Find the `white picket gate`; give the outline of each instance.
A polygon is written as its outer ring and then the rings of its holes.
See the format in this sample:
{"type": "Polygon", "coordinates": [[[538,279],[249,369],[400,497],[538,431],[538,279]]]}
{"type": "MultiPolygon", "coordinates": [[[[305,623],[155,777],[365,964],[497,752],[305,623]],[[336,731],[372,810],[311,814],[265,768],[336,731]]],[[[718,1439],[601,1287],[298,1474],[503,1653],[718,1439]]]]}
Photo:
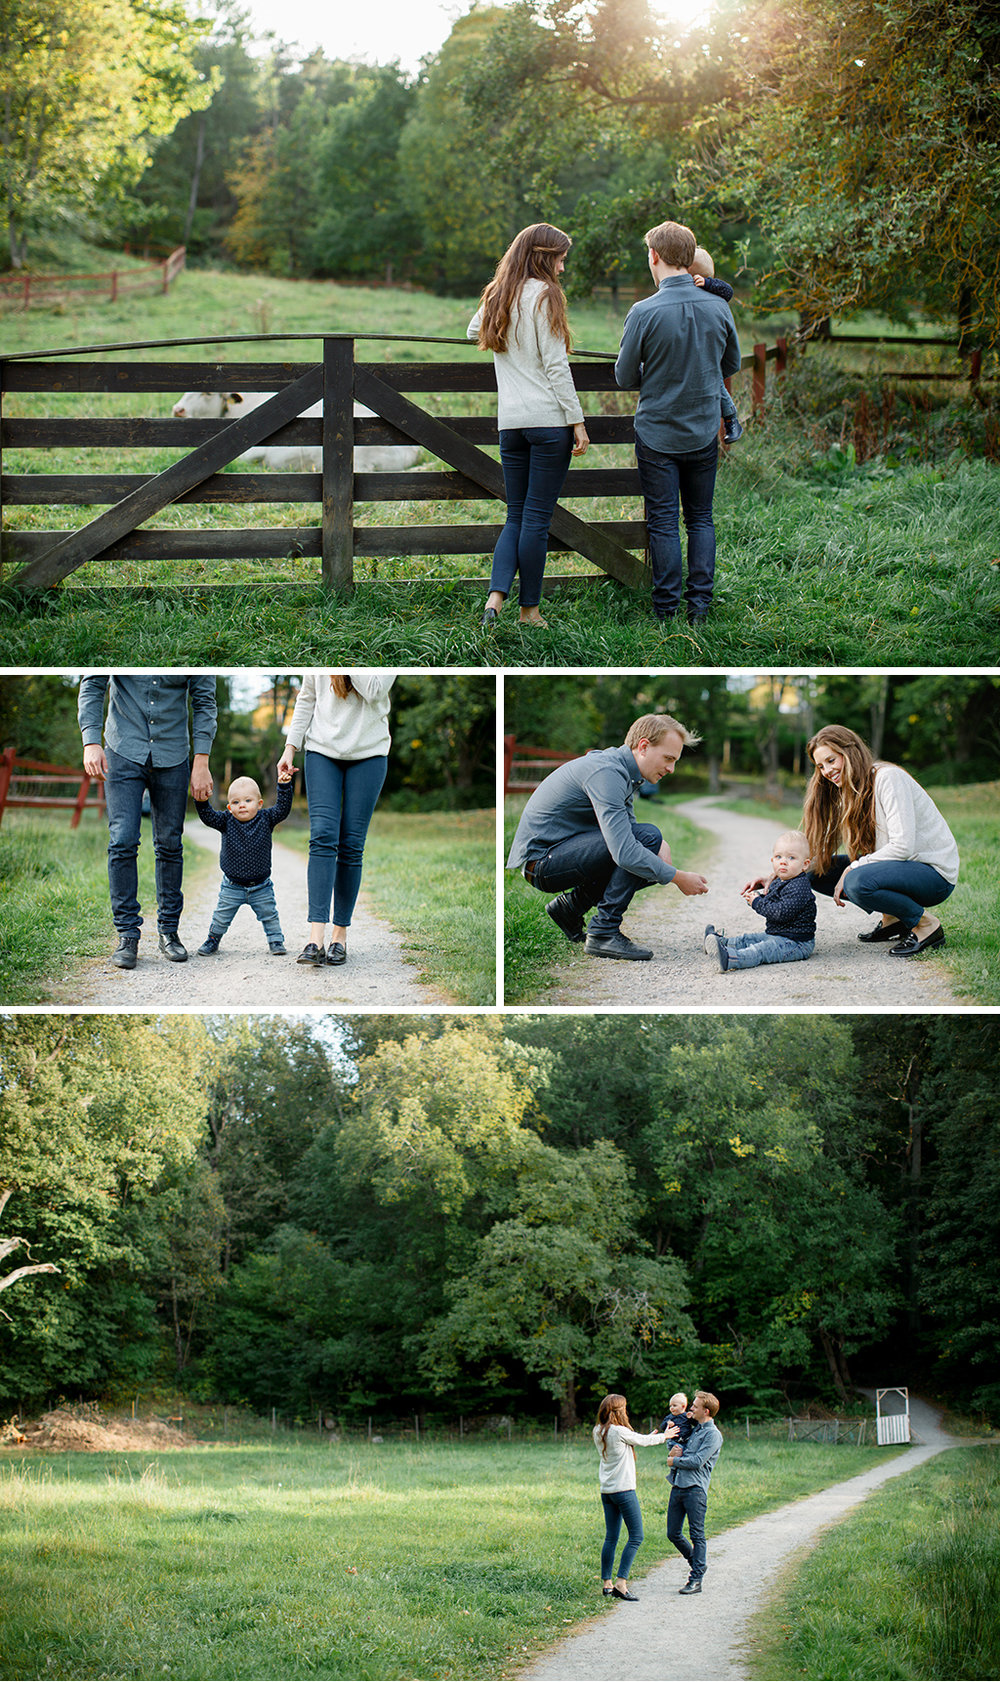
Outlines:
{"type": "Polygon", "coordinates": [[[877,1429],[877,1441],[879,1445],[909,1443],[910,1439],[910,1424],[908,1391],[906,1387],[887,1387],[876,1391],[877,1429]],[[902,1411],[898,1411],[898,1405],[890,1412],[883,1412],[883,1400],[889,1397],[902,1400],[902,1411]]]}

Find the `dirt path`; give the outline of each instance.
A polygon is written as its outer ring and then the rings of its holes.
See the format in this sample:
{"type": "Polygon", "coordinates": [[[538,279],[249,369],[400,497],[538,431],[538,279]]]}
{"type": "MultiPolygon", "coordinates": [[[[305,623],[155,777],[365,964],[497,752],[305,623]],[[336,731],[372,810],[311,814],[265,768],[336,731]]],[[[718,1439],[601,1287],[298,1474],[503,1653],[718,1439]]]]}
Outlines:
{"type": "MultiPolygon", "coordinates": [[[[208,932],[220,881],[217,867],[203,878],[188,876],[180,934],[190,955],[187,963],[171,963],[157,951],[154,913],[145,921],[136,970],[122,972],[109,962],[115,940],[109,914],[108,956],[85,961],[78,972],[64,978],[52,995],[54,1003],[105,1007],[126,1007],[240,1009],[259,1007],[275,1009],[355,1007],[385,1009],[407,1006],[435,1006],[449,1002],[438,990],[419,983],[403,956],[404,939],[374,914],[362,891],[349,935],[347,962],[343,966],[316,968],[295,962],[307,939],[306,858],[274,839],[272,858],[272,878],[288,956],[271,956],[262,928],[248,906],[241,907],[215,957],[198,957],[197,950],[208,932]]],[[[185,842],[209,850],[217,861],[221,836],[195,820],[185,825],[185,842]]]]}
{"type": "Polygon", "coordinates": [[[582,946],[569,947],[545,1003],[568,1006],[589,1005],[611,1008],[704,1007],[716,1010],[811,1007],[868,1009],[874,1006],[914,1008],[960,1004],[943,963],[933,953],[910,961],[892,957],[890,945],[865,946],[856,936],[875,920],[851,905],[839,910],[828,897],[817,896],[817,944],[813,956],[804,961],[722,974],[703,950],[704,927],[709,923],[735,934],[763,928],[763,920],[743,902],[739,890],[749,878],[766,870],[781,821],[752,818],[726,811],[710,796],[667,808],[641,802],[641,818],[660,827],[671,845],[670,812],[675,809],[715,837],[710,851],[691,858],[674,850],[675,862],[709,877],[708,894],[685,898],[674,887],[647,889],[635,897],[623,925],[625,934],[654,951],[650,962],[628,962],[586,958],[582,946]]]}
{"type": "MultiPolygon", "coordinates": [[[[709,1502],[708,1571],[701,1596],[679,1597],[688,1572],[679,1554],[635,1583],[640,1603],[603,1606],[594,1621],[519,1675],[570,1682],[598,1679],[602,1682],[740,1682],[747,1674],[744,1655],[752,1621],[775,1588],[778,1575],[796,1553],[815,1544],[823,1530],[844,1517],[872,1491],[958,1442],[940,1430],[938,1413],[911,1396],[911,1429],[918,1442],[891,1462],[713,1537],[709,1502]]],[[[648,1471],[642,1480],[642,1466],[657,1452],[653,1448],[640,1457],[640,1490],[646,1535],[665,1536],[665,1502],[661,1502],[662,1482],[648,1471]]],[[[595,1578],[600,1542],[598,1518],[594,1536],[595,1578]]],[[[725,1449],[716,1477],[723,1475],[725,1449]]]]}

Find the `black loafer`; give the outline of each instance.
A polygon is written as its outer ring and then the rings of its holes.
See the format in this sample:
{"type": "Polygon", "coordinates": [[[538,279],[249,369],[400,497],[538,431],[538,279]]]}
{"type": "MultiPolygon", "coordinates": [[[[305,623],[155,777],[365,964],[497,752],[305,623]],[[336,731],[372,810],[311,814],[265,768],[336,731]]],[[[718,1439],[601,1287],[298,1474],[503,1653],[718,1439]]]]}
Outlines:
{"type": "Polygon", "coordinates": [[[328,948],[326,958],[327,963],[331,965],[340,965],[346,962],[347,953],[345,944],[338,942],[332,942],[328,948]]]}
{"type": "Polygon", "coordinates": [[[576,909],[569,895],[563,892],[545,906],[548,915],[556,924],[571,943],[583,942],[585,938],[585,929],[582,916],[576,909]]]}
{"type": "Polygon", "coordinates": [[[629,1591],[620,1591],[617,1587],[613,1587],[611,1592],[613,1597],[620,1600],[632,1602],[637,1602],[639,1598],[629,1591]]]}
{"type": "Polygon", "coordinates": [[[889,955],[910,957],[930,949],[943,946],[947,941],[942,927],[938,926],[931,934],[921,939],[917,937],[915,931],[911,931],[894,945],[889,955]]]}
{"type": "Polygon", "coordinates": [[[907,932],[903,924],[896,921],[885,926],[881,921],[873,927],[859,934],[857,938],[861,943],[876,943],[885,942],[902,938],[907,932]]]}
{"type": "Polygon", "coordinates": [[[494,629],[496,625],[499,611],[494,608],[488,607],[484,609],[481,625],[481,628],[487,630],[494,629]]]}
{"type": "Polygon", "coordinates": [[[297,963],[318,966],[326,964],[326,955],[324,949],[314,943],[310,942],[303,949],[296,960],[297,963]]]}
{"type": "Polygon", "coordinates": [[[179,939],[176,931],[160,931],[158,938],[159,951],[172,962],[183,962],[188,960],[188,952],[179,939]]]}
{"type": "Polygon", "coordinates": [[[648,961],[653,957],[652,950],[639,946],[619,931],[605,936],[587,934],[585,942],[585,952],[589,955],[623,960],[648,961]]]}

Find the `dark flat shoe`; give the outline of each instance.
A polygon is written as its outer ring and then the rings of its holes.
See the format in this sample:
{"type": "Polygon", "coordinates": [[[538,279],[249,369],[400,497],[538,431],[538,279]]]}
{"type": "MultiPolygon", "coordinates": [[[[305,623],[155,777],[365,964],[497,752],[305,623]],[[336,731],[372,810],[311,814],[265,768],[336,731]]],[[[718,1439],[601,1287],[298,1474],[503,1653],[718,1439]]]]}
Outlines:
{"type": "Polygon", "coordinates": [[[922,940],[912,931],[894,945],[889,955],[909,957],[916,955],[926,950],[942,946],[947,942],[943,928],[940,926],[922,940]]]}
{"type": "Polygon", "coordinates": [[[326,964],[326,956],[323,948],[310,942],[303,949],[295,961],[300,964],[310,964],[316,966],[326,964]]]}
{"type": "Polygon", "coordinates": [[[338,942],[334,942],[329,945],[326,956],[327,963],[331,965],[340,965],[346,962],[347,953],[345,944],[338,942]]]}
{"type": "Polygon", "coordinates": [[[702,1592],[702,1585],[701,1580],[692,1578],[677,1592],[682,1595],[693,1594],[702,1592]]]}
{"type": "Polygon", "coordinates": [[[906,933],[904,926],[897,921],[886,925],[880,922],[873,927],[859,934],[857,938],[863,943],[879,943],[898,939],[903,937],[906,933]]]}
{"type": "Polygon", "coordinates": [[[491,629],[495,628],[498,617],[498,612],[495,608],[487,607],[484,611],[481,623],[481,629],[491,629]]]}
{"type": "Polygon", "coordinates": [[[624,1601],[637,1602],[639,1598],[628,1591],[620,1591],[617,1587],[613,1587],[611,1593],[613,1597],[624,1601]]]}
{"type": "Polygon", "coordinates": [[[158,936],[158,944],[160,952],[172,962],[184,962],[188,960],[188,952],[181,942],[176,931],[161,931],[158,936]]]}

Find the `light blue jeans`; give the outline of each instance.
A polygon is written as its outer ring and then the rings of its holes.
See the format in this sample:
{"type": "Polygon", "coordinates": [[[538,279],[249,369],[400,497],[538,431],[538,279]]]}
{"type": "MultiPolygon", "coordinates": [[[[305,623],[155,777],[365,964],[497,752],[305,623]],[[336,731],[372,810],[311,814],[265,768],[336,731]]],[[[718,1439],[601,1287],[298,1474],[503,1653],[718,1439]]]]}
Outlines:
{"type": "Polygon", "coordinates": [[[613,1570],[616,1547],[623,1518],[627,1528],[628,1539],[622,1553],[617,1574],[622,1580],[627,1580],[633,1561],[644,1536],[640,1504],[635,1489],[603,1494],[601,1498],[606,1522],[606,1534],[601,1556],[601,1573],[604,1583],[616,1576],[613,1570]]]}
{"type": "Polygon", "coordinates": [[[242,905],[249,905],[262,925],[269,943],[282,942],[283,937],[271,879],[253,887],[236,883],[223,873],[218,902],[211,920],[210,934],[219,938],[228,930],[237,912],[242,905]]]}
{"type": "Polygon", "coordinates": [[[741,969],[754,967],[764,964],[791,962],[809,958],[815,949],[815,940],[798,941],[760,931],[734,936],[722,936],[727,952],[729,969],[741,969]]]}

